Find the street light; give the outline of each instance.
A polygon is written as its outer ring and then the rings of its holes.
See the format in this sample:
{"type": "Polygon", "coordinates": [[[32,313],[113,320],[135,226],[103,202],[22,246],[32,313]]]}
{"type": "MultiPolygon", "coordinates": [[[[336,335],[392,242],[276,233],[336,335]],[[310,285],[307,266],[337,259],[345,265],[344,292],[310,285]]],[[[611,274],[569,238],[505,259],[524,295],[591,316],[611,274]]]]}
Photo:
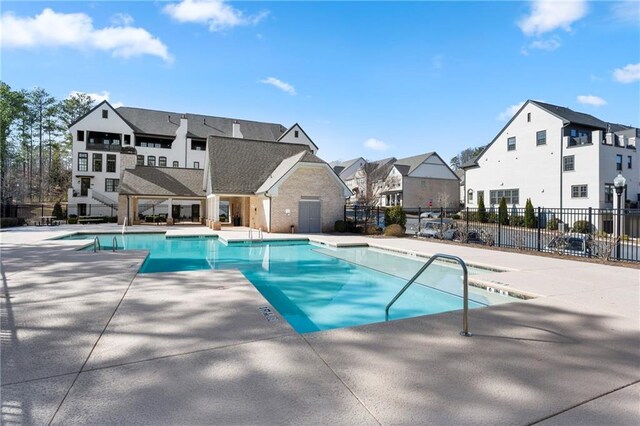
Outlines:
{"type": "Polygon", "coordinates": [[[616,257],[620,261],[620,246],[621,224],[621,206],[620,208],[621,200],[621,196],[623,191],[626,184],[626,179],[622,175],[620,171],[614,180],[614,186],[617,196],[617,234],[616,257]]]}

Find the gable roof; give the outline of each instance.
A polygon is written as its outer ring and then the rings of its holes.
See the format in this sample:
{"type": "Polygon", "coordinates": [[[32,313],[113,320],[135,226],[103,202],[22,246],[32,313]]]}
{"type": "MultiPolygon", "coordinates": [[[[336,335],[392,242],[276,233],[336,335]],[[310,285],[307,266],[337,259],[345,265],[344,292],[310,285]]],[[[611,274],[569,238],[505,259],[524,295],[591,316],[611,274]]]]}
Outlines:
{"type": "Polygon", "coordinates": [[[278,138],[277,137],[276,141],[280,141],[281,140],[296,127],[297,127],[301,130],[304,135],[311,143],[315,148],[316,150],[320,149],[318,147],[308,135],[300,125],[296,122],[278,138]]]}
{"type": "Polygon", "coordinates": [[[299,162],[316,163],[326,163],[310,152],[308,145],[233,138],[210,136],[207,145],[208,155],[207,166],[212,192],[219,194],[254,194],[284,160],[300,154],[299,162]]]}
{"type": "MultiPolygon", "coordinates": [[[[103,100],[80,117],[78,118],[69,125],[69,128],[73,127],[76,124],[85,118],[93,112],[104,105],[105,104],[111,108],[123,121],[131,127],[131,125],[118,111],[118,109],[114,108],[107,100],[103,100]]],[[[132,130],[134,130],[133,128],[132,126],[132,130]]]]}
{"type": "Polygon", "coordinates": [[[434,154],[434,152],[430,152],[418,155],[399,159],[394,163],[394,166],[404,177],[412,172],[434,154]]]}
{"type": "Polygon", "coordinates": [[[240,130],[245,138],[252,139],[275,141],[281,137],[285,131],[284,125],[274,123],[268,123],[211,116],[188,113],[184,114],[172,112],[129,107],[120,107],[116,110],[122,116],[137,133],[175,137],[176,131],[180,125],[180,121],[183,116],[188,120],[187,137],[205,139],[210,135],[233,137],[233,122],[240,124],[240,130]]]}
{"type": "Polygon", "coordinates": [[[119,188],[119,193],[125,195],[169,196],[202,197],[206,195],[202,189],[203,175],[204,171],[200,169],[172,168],[145,166],[138,166],[133,169],[127,169],[124,171],[122,181],[119,188]]]}

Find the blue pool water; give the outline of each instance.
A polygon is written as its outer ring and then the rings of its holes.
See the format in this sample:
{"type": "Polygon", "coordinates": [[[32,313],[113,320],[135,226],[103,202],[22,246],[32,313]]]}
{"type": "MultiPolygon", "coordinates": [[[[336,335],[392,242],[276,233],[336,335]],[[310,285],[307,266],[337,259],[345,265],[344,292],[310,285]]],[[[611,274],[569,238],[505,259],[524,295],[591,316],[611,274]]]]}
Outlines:
{"type": "MultiPolygon", "coordinates": [[[[414,259],[368,248],[344,248],[334,249],[302,242],[238,243],[225,244],[214,238],[165,238],[164,234],[136,234],[112,235],[98,235],[103,250],[110,250],[115,236],[119,250],[143,249],[151,251],[139,272],[146,273],[210,269],[238,269],[297,331],[303,333],[384,321],[385,306],[410,278],[424,263],[426,259],[414,259]]],[[[435,263],[418,280],[419,285],[411,286],[390,310],[390,319],[398,319],[462,309],[462,289],[461,270],[457,266],[435,263]]],[[[470,308],[514,300],[471,287],[470,308]]],[[[96,235],[73,235],[67,239],[93,239],[96,235]]],[[[470,275],[487,271],[470,268],[470,275]]]]}

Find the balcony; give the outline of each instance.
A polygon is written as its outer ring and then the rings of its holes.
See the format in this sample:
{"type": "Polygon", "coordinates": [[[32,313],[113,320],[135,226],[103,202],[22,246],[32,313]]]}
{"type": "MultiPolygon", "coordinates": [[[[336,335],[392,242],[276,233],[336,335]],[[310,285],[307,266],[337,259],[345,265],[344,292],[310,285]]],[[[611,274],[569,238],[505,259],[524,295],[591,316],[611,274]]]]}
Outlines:
{"type": "Polygon", "coordinates": [[[86,143],[86,150],[91,151],[103,151],[118,152],[121,150],[121,146],[118,142],[118,144],[108,144],[90,143],[86,143]]]}

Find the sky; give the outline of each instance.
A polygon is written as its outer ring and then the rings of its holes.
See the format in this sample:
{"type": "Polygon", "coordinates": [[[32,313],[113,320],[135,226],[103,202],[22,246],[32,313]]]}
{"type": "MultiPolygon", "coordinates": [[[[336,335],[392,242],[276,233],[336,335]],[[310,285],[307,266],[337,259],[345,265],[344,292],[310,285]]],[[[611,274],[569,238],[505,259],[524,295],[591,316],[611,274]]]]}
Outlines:
{"type": "Polygon", "coordinates": [[[319,147],[319,155],[327,161],[364,157],[369,161],[392,156],[399,158],[435,151],[446,161],[464,149],[489,143],[526,99],[539,100],[591,114],[606,121],[640,127],[640,1],[499,1],[329,2],[325,1],[231,2],[220,0],[145,1],[1,1],[1,79],[15,90],[42,87],[61,100],[76,91],[92,94],[96,100],[108,99],[115,107],[119,105],[279,123],[288,127],[298,122],[319,147]]]}

